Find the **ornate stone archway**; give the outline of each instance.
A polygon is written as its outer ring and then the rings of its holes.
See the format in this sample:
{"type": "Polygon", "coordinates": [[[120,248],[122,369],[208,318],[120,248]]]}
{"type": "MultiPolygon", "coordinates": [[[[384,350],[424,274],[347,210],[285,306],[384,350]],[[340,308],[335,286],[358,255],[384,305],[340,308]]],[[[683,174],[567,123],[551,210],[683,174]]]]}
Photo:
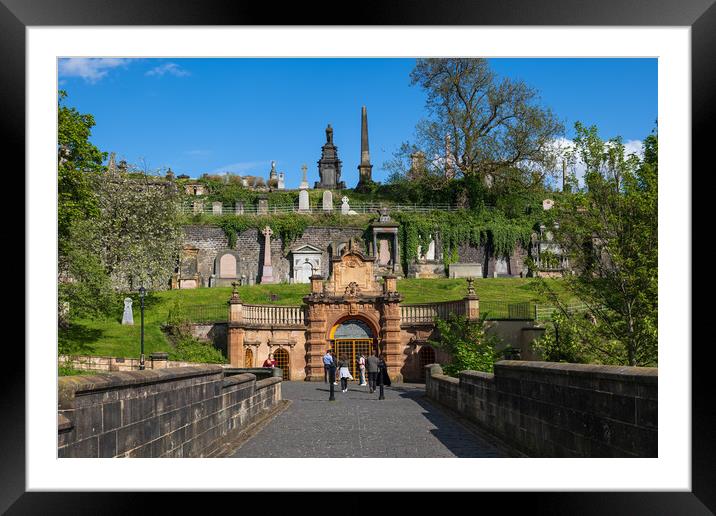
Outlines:
{"type": "Polygon", "coordinates": [[[400,303],[402,299],[396,290],[396,277],[391,275],[386,276],[382,290],[375,280],[373,263],[376,258],[364,256],[360,251],[349,249],[340,256],[332,258],[332,275],[324,286],[322,277],[318,275],[311,276],[311,293],[303,299],[308,308],[307,313],[308,334],[306,344],[306,379],[312,381],[323,381],[323,370],[322,357],[330,343],[330,330],[339,322],[353,318],[364,321],[372,329],[381,350],[385,353],[389,374],[394,381],[401,381],[400,364],[401,353],[400,344],[400,303]]]}

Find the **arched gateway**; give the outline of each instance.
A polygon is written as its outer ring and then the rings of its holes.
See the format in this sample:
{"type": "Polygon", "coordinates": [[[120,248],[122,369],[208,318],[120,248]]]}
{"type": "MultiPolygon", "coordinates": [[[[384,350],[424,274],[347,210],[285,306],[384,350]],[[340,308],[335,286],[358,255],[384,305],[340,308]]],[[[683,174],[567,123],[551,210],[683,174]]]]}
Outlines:
{"type": "Polygon", "coordinates": [[[385,354],[389,374],[393,380],[401,381],[401,350],[400,305],[401,297],[396,290],[396,276],[386,276],[382,289],[375,280],[373,267],[374,257],[366,257],[359,251],[348,249],[341,256],[332,258],[332,275],[324,286],[321,276],[311,276],[311,293],[303,299],[307,306],[307,331],[306,350],[307,359],[306,380],[323,381],[323,370],[322,357],[326,350],[334,347],[338,355],[349,360],[351,367],[355,373],[355,358],[360,352],[369,353],[377,349],[385,354]]]}
{"type": "Polygon", "coordinates": [[[340,358],[344,359],[348,362],[351,373],[356,380],[359,376],[359,372],[357,366],[357,358],[362,354],[368,356],[375,353],[378,348],[378,339],[376,334],[367,322],[361,319],[349,316],[349,318],[335,324],[329,333],[329,347],[335,350],[335,355],[340,358]]]}
{"type": "Polygon", "coordinates": [[[278,355],[285,367],[284,379],[324,382],[324,370],[322,358],[327,349],[333,348],[348,361],[355,377],[356,355],[377,350],[385,354],[389,374],[392,381],[421,380],[424,365],[440,358],[436,352],[425,347],[434,330],[434,317],[449,312],[467,315],[473,321],[479,317],[479,302],[473,288],[468,283],[468,296],[461,301],[453,301],[437,306],[418,305],[401,307],[402,298],[397,291],[397,278],[392,275],[383,276],[383,286],[377,283],[373,263],[375,258],[365,256],[349,246],[339,256],[331,258],[331,277],[326,281],[319,275],[311,276],[311,293],[303,298],[304,306],[278,306],[244,305],[238,294],[238,284],[234,283],[234,291],[229,302],[229,317],[227,337],[227,354],[232,367],[248,367],[259,358],[283,349],[278,355]]]}

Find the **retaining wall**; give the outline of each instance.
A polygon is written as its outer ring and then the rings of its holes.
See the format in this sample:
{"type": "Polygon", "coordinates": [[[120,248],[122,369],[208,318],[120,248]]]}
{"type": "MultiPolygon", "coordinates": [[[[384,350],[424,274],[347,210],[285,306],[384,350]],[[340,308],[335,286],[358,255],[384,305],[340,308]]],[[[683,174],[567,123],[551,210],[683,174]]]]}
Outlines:
{"type": "Polygon", "coordinates": [[[281,377],[273,377],[257,381],[254,374],[239,374],[227,377],[222,367],[217,365],[187,367],[113,373],[105,375],[60,377],[58,385],[58,457],[87,457],[98,458],[121,457],[207,457],[226,440],[237,435],[258,416],[276,406],[281,399],[281,377]]]}
{"type": "Polygon", "coordinates": [[[658,457],[658,368],[648,368],[519,361],[499,361],[494,368],[494,374],[471,371],[462,372],[457,379],[444,375],[439,365],[426,365],[426,393],[428,397],[455,410],[486,430],[533,457],[658,457]]]}

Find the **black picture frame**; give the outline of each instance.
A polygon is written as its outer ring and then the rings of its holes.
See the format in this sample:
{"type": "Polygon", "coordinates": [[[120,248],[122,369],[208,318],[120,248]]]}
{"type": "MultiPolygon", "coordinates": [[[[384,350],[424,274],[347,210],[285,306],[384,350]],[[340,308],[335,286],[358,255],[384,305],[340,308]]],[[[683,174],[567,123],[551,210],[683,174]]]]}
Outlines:
{"type": "MultiPolygon", "coordinates": [[[[545,0],[459,1],[407,0],[346,4],[349,14],[341,14],[323,4],[291,3],[278,8],[267,3],[212,0],[0,0],[0,49],[3,92],[0,101],[5,148],[19,158],[12,171],[24,170],[25,126],[25,29],[30,26],[186,25],[346,25],[413,25],[654,26],[686,26],[691,28],[692,58],[692,169],[706,172],[713,168],[713,158],[708,164],[706,156],[711,151],[706,131],[716,118],[716,7],[713,0],[659,0],[647,1],[605,0],[545,0]]],[[[471,494],[479,497],[480,508],[491,499],[511,509],[524,508],[536,513],[567,514],[708,514],[716,510],[716,452],[713,418],[715,412],[708,380],[712,376],[710,360],[696,360],[706,349],[692,346],[692,488],[690,492],[489,493],[471,494]]],[[[125,493],[77,493],[25,492],[25,352],[18,346],[6,346],[3,352],[11,367],[3,368],[2,411],[3,421],[0,425],[0,512],[11,514],[38,514],[64,512],[76,514],[104,514],[141,512],[138,496],[125,493]]],[[[168,511],[185,506],[185,495],[162,496],[163,511],[168,511]]],[[[213,509],[219,509],[225,500],[234,504],[237,500],[214,493],[213,509]]],[[[342,503],[350,504],[358,498],[358,493],[346,496],[342,503]]],[[[410,495],[420,502],[426,493],[410,495]]],[[[315,507],[320,510],[319,495],[314,495],[315,507]]],[[[692,321],[681,321],[691,329],[692,321]]],[[[692,343],[683,342],[685,351],[692,343]]]]}

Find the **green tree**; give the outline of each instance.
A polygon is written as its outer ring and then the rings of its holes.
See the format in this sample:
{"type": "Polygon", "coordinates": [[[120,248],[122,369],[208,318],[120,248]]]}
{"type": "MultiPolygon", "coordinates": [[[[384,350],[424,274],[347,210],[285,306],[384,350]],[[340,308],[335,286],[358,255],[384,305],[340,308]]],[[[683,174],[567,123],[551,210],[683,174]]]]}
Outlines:
{"type": "Polygon", "coordinates": [[[605,142],[599,138],[596,127],[587,127],[577,123],[576,154],[585,166],[585,188],[572,195],[565,196],[555,207],[559,227],[555,232],[555,238],[568,258],[576,274],[565,276],[565,287],[586,306],[586,315],[571,313],[550,290],[546,282],[539,285],[559,308],[566,320],[580,328],[575,334],[580,336],[581,344],[597,361],[635,366],[656,366],[658,359],[657,311],[658,305],[658,138],[656,132],[644,140],[644,159],[626,153],[620,138],[614,138],[605,142]]]}
{"type": "Polygon", "coordinates": [[[166,287],[173,272],[180,248],[182,235],[180,220],[179,194],[176,185],[172,182],[143,173],[129,166],[127,173],[120,170],[108,170],[96,180],[96,189],[100,214],[96,222],[98,237],[97,245],[102,262],[116,289],[135,289],[142,285],[150,289],[160,289],[166,287]]]}
{"type": "Polygon", "coordinates": [[[59,271],[61,275],[67,272],[69,265],[66,261],[69,241],[73,223],[93,217],[98,214],[97,199],[92,187],[92,180],[102,171],[102,162],[106,155],[90,142],[91,130],[95,124],[94,117],[90,114],[80,114],[76,108],[63,105],[68,94],[61,90],[58,95],[58,240],[60,264],[59,271]]]}
{"type": "Polygon", "coordinates": [[[429,166],[441,168],[448,162],[456,171],[470,181],[475,180],[489,188],[504,185],[519,184],[526,187],[542,184],[546,175],[555,169],[554,140],[563,131],[563,127],[550,110],[540,105],[538,93],[522,81],[505,78],[499,79],[490,68],[487,59],[461,58],[418,59],[410,77],[412,85],[418,85],[426,91],[428,117],[417,126],[418,145],[427,157],[432,157],[426,161],[429,166]]]}
{"type": "Polygon", "coordinates": [[[93,186],[103,170],[101,163],[106,155],[89,141],[95,122],[92,114],[82,114],[75,108],[64,105],[67,93],[61,90],[58,95],[58,286],[59,325],[65,328],[69,325],[70,317],[100,313],[113,307],[114,297],[108,277],[94,243],[97,237],[96,220],[99,215],[98,197],[93,186]]]}
{"type": "Polygon", "coordinates": [[[451,315],[447,320],[437,319],[436,326],[439,335],[439,339],[428,341],[431,345],[451,355],[451,363],[443,365],[443,371],[450,376],[456,376],[460,371],[470,370],[488,372],[493,372],[494,363],[501,358],[496,348],[501,342],[499,338],[485,333],[484,317],[475,321],[469,320],[465,317],[451,315]]]}

